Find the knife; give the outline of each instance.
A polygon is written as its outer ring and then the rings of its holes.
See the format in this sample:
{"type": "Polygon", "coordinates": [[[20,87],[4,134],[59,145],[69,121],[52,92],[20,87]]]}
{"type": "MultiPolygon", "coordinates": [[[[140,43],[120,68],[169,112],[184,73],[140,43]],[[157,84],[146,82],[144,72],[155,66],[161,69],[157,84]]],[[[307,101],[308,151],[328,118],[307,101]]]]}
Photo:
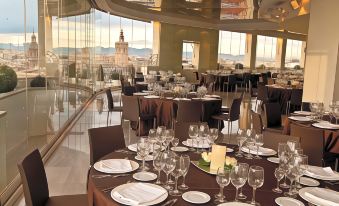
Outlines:
{"type": "Polygon", "coordinates": [[[177,200],[178,199],[174,199],[170,200],[161,205],[162,206],[171,206],[175,204],[177,200]]]}

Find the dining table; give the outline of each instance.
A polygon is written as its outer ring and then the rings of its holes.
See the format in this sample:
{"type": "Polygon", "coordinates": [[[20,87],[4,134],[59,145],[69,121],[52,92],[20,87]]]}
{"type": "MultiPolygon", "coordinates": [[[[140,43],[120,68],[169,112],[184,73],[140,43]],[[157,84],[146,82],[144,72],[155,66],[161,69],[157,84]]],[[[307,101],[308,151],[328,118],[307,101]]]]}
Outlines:
{"type": "MultiPolygon", "coordinates": [[[[281,110],[281,111],[284,115],[286,112],[287,105],[291,98],[292,91],[297,88],[295,88],[282,86],[276,85],[266,85],[267,90],[268,94],[268,98],[273,101],[277,101],[279,103],[281,110]]],[[[294,112],[295,108],[291,106],[290,111],[290,112],[294,112]]]]}
{"type": "MultiPolygon", "coordinates": [[[[120,185],[133,182],[138,182],[132,178],[134,171],[125,176],[115,177],[95,178],[95,175],[100,175],[105,174],[96,170],[92,167],[89,172],[88,187],[88,195],[89,205],[94,206],[111,206],[122,205],[111,198],[111,190],[120,185]]],[[[249,160],[242,157],[236,157],[238,162],[248,163],[250,166],[255,165],[260,166],[264,168],[264,185],[256,190],[256,201],[260,203],[263,206],[271,206],[276,205],[275,199],[283,196],[283,193],[278,194],[273,192],[272,189],[276,187],[277,182],[274,176],[274,171],[279,165],[269,161],[265,158],[259,159],[253,159],[249,160]]],[[[219,192],[219,187],[216,181],[216,176],[202,171],[192,164],[190,164],[188,172],[185,182],[189,189],[187,190],[181,190],[182,192],[193,191],[198,191],[206,193],[211,197],[211,200],[203,205],[218,205],[214,203],[214,195],[219,192]]],[[[101,158],[101,160],[112,159],[124,159],[135,160],[136,153],[131,152],[127,149],[124,150],[113,152],[101,158]]],[[[227,201],[234,201],[236,188],[230,184],[224,188],[224,193],[227,201]]],[[[183,205],[193,205],[192,203],[188,203],[180,196],[173,196],[169,195],[165,201],[157,205],[161,205],[172,199],[178,199],[174,205],[182,206],[183,205]]],[[[335,191],[339,191],[339,185],[324,181],[319,180],[321,188],[325,187],[335,191]]],[[[252,197],[252,188],[246,183],[243,187],[243,192],[247,197],[246,201],[250,201],[252,197]]],[[[200,159],[201,155],[194,152],[186,152],[182,153],[177,153],[177,155],[185,154],[189,156],[191,161],[196,161],[200,159]]],[[[228,145],[219,143],[235,150],[237,150],[237,146],[233,145],[228,145]]],[[[295,198],[307,205],[309,204],[299,196],[295,198]]],[[[153,171],[152,162],[149,162],[150,172],[156,173],[158,172],[153,171]]],[[[161,176],[161,181],[165,182],[165,175],[162,171],[161,176]]],[[[234,152],[232,153],[227,153],[227,156],[234,157],[234,152]]],[[[181,184],[183,178],[179,178],[178,184],[181,184]]],[[[153,184],[156,180],[148,182],[153,184]]]]}

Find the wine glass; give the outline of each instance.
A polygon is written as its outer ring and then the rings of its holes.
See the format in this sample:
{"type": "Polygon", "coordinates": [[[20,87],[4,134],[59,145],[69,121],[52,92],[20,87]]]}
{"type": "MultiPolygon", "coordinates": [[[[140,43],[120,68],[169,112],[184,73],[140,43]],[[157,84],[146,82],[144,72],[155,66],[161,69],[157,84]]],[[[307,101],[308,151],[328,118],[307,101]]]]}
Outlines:
{"type": "Polygon", "coordinates": [[[165,141],[167,150],[169,150],[169,146],[174,137],[174,130],[172,129],[167,129],[169,130],[165,130],[164,134],[165,138],[165,141]]]}
{"type": "Polygon", "coordinates": [[[299,173],[297,179],[299,180],[295,182],[299,182],[298,183],[296,186],[297,189],[301,189],[303,187],[300,184],[300,177],[306,174],[306,172],[308,169],[308,156],[306,155],[300,154],[299,156],[298,154],[299,162],[299,173]]]}
{"type": "Polygon", "coordinates": [[[158,154],[154,155],[153,160],[153,165],[154,169],[158,172],[158,176],[156,181],[155,184],[160,185],[161,183],[160,179],[161,173],[161,171],[165,165],[162,162],[162,153],[156,153],[158,154]]]}
{"type": "Polygon", "coordinates": [[[152,153],[154,150],[154,144],[157,140],[157,138],[156,129],[150,129],[148,135],[148,139],[151,144],[152,142],[152,153]]]}
{"type": "Polygon", "coordinates": [[[254,205],[258,205],[260,206],[260,203],[256,202],[255,197],[256,189],[261,187],[263,185],[264,181],[264,168],[261,168],[263,167],[253,165],[249,168],[248,179],[248,183],[253,189],[253,194],[252,199],[250,203],[250,204],[254,205]]]}
{"type": "Polygon", "coordinates": [[[179,143],[179,139],[177,138],[173,138],[172,143],[171,141],[173,148],[174,146],[174,151],[176,151],[176,147],[177,147],[179,143]]]}
{"type": "Polygon", "coordinates": [[[246,147],[248,148],[248,152],[246,156],[244,157],[247,159],[253,159],[253,157],[250,150],[251,150],[251,147],[253,147],[255,143],[255,141],[252,134],[253,134],[253,131],[250,129],[248,129],[247,132],[246,147]]]}
{"type": "Polygon", "coordinates": [[[190,125],[189,128],[188,134],[191,140],[191,146],[190,151],[196,151],[198,153],[198,149],[196,150],[194,148],[194,140],[196,140],[199,134],[199,129],[198,125],[190,125]]]}
{"type": "Polygon", "coordinates": [[[174,189],[169,192],[170,195],[175,196],[179,196],[183,193],[178,190],[178,184],[177,186],[178,179],[182,174],[182,168],[181,164],[182,164],[181,158],[180,156],[176,156],[173,158],[175,162],[175,166],[171,174],[175,177],[175,185],[174,189]]]}
{"type": "Polygon", "coordinates": [[[284,195],[288,197],[295,198],[296,196],[296,195],[293,191],[293,186],[292,188],[293,183],[296,179],[298,177],[299,171],[299,162],[300,160],[297,155],[294,155],[290,157],[288,163],[287,177],[290,181],[290,184],[289,191],[284,193],[284,195]]]}
{"type": "Polygon", "coordinates": [[[215,203],[221,203],[226,202],[225,199],[225,195],[224,197],[223,191],[224,187],[228,186],[230,182],[230,171],[224,168],[220,167],[217,171],[216,180],[220,187],[219,198],[215,200],[215,203]]]}
{"type": "Polygon", "coordinates": [[[165,189],[170,190],[173,188],[169,185],[169,174],[174,170],[175,166],[175,162],[174,158],[176,155],[176,154],[170,151],[166,151],[162,153],[162,156],[161,160],[164,165],[162,170],[165,172],[166,176],[166,182],[164,186],[165,189]]]}
{"type": "Polygon", "coordinates": [[[219,130],[216,128],[210,128],[210,131],[208,137],[210,149],[211,151],[211,148],[215,141],[218,139],[219,135],[219,130]]]}
{"type": "Polygon", "coordinates": [[[185,183],[185,179],[189,169],[190,165],[190,157],[187,155],[182,155],[181,157],[182,165],[181,163],[182,168],[182,172],[183,180],[182,184],[179,187],[179,189],[186,190],[189,188],[185,183]]]}
{"type": "Polygon", "coordinates": [[[235,156],[239,157],[243,157],[242,151],[241,150],[242,146],[246,139],[245,131],[243,129],[239,129],[237,133],[237,137],[238,149],[239,147],[238,151],[235,156]]]}
{"type": "Polygon", "coordinates": [[[263,135],[261,134],[256,134],[255,137],[255,143],[257,151],[256,152],[256,156],[253,158],[258,159],[262,159],[259,155],[259,149],[262,145],[263,147],[264,142],[263,141],[263,135]]]}
{"type": "Polygon", "coordinates": [[[145,171],[149,170],[149,168],[145,166],[145,159],[148,155],[150,151],[150,145],[148,141],[146,140],[148,139],[143,138],[141,139],[137,142],[137,153],[142,159],[142,164],[141,171],[145,171]]]}
{"type": "Polygon", "coordinates": [[[277,193],[282,193],[282,191],[279,187],[279,183],[283,178],[285,173],[284,170],[279,167],[277,169],[276,167],[274,174],[277,180],[277,187],[271,190],[274,192],[277,193]]]}
{"type": "MultiPolygon", "coordinates": [[[[200,124],[199,128],[199,132],[198,141],[201,140],[202,142],[202,146],[200,147],[202,147],[201,151],[204,151],[204,143],[206,138],[209,133],[209,127],[207,123],[205,122],[204,122],[200,124]]],[[[200,145],[199,142],[198,145],[200,145]]]]}
{"type": "Polygon", "coordinates": [[[288,148],[288,153],[293,154],[295,153],[296,148],[300,148],[300,145],[298,141],[292,140],[288,140],[287,143],[287,147],[288,145],[287,150],[288,148]]]}
{"type": "Polygon", "coordinates": [[[243,187],[247,180],[248,174],[249,165],[245,163],[239,163],[231,169],[230,178],[231,178],[231,182],[234,187],[236,187],[236,190],[235,201],[239,201],[238,198],[238,192],[239,188],[243,187]]]}

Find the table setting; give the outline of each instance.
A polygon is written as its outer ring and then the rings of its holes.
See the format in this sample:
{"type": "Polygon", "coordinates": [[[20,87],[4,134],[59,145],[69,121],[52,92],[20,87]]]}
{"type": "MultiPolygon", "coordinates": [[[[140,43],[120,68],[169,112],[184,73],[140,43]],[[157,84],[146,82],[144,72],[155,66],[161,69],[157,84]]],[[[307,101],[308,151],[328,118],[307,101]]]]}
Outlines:
{"type": "Polygon", "coordinates": [[[174,135],[173,130],[160,127],[151,132],[148,136],[140,138],[132,150],[128,149],[129,153],[118,151],[110,153],[97,162],[90,170],[88,189],[89,201],[96,205],[190,205],[194,204],[227,206],[228,205],[279,205],[284,206],[305,205],[309,202],[315,205],[337,205],[338,191],[339,185],[333,183],[339,182],[339,175],[329,168],[324,168],[308,165],[307,156],[302,154],[302,150],[297,142],[292,141],[279,143],[278,151],[274,151],[270,156],[266,156],[266,150],[260,136],[251,130],[238,131],[237,138],[239,142],[238,146],[220,143],[216,143],[215,130],[206,126],[198,127],[191,125],[188,135],[195,140],[200,141],[200,145],[206,144],[206,148],[199,148],[194,143],[184,146],[174,135]],[[271,162],[262,157],[271,157],[278,158],[278,162],[271,162]],[[146,166],[145,159],[150,154],[153,158],[146,166]],[[176,151],[175,147],[186,147],[186,151],[176,151]],[[138,155],[141,157],[141,161],[134,158],[138,155]],[[237,152],[226,152],[229,148],[237,152]],[[246,147],[253,147],[249,153],[246,147]],[[96,177],[100,175],[108,175],[101,178],[96,177]],[[247,159],[249,154],[252,159],[247,159]],[[112,175],[122,175],[116,177],[112,175]]]}

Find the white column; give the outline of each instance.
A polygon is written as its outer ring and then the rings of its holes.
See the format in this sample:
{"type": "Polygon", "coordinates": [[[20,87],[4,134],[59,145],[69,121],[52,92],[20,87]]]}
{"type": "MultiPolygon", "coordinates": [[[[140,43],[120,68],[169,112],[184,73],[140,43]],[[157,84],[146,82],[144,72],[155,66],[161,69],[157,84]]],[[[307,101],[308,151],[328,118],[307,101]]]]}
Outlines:
{"type": "Polygon", "coordinates": [[[246,44],[244,62],[244,67],[251,68],[251,69],[255,69],[256,53],[257,39],[257,35],[247,34],[246,35],[246,44]]]}
{"type": "Polygon", "coordinates": [[[300,67],[303,68],[305,67],[305,63],[306,51],[305,53],[306,49],[306,45],[307,47],[306,41],[302,41],[301,52],[300,50],[301,54],[300,63],[300,67]]]}
{"type": "Polygon", "coordinates": [[[338,24],[339,20],[339,13],[337,10],[339,7],[339,0],[328,0],[325,2],[322,0],[311,0],[311,6],[309,28],[306,54],[305,71],[305,79],[304,86],[303,101],[308,101],[306,102],[315,101],[324,102],[325,106],[327,106],[331,100],[339,100],[339,59],[338,55],[339,47],[339,28],[338,24]]]}
{"type": "Polygon", "coordinates": [[[277,38],[276,51],[276,55],[275,60],[276,64],[275,64],[277,68],[284,69],[285,67],[286,48],[287,43],[287,39],[285,38],[277,38]]]}

